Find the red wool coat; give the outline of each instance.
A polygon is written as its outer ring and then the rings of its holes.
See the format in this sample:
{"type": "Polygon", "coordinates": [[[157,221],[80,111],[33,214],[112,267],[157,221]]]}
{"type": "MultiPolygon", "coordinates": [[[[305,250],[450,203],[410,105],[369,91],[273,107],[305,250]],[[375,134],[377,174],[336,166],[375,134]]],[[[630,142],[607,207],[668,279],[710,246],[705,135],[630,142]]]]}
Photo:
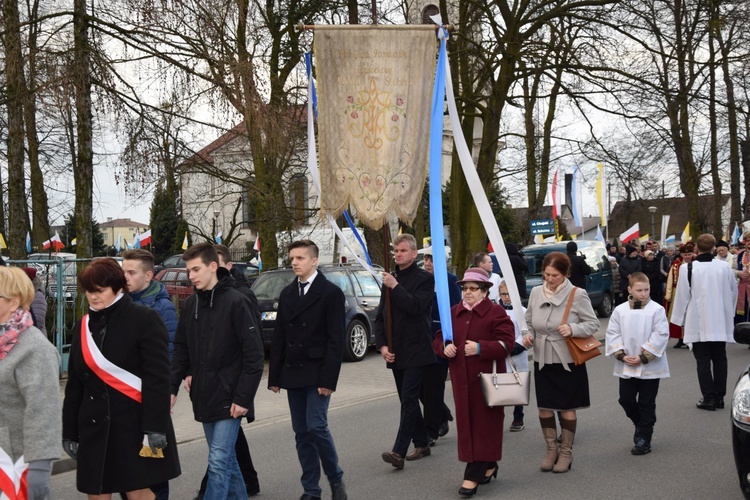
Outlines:
{"type": "MultiPolygon", "coordinates": [[[[502,447],[504,407],[488,408],[485,403],[478,377],[480,372],[491,373],[493,359],[497,360],[497,372],[505,372],[505,358],[508,354],[499,343],[498,339],[504,341],[509,351],[513,350],[515,335],[513,323],[502,307],[484,299],[470,311],[465,308],[462,302],[451,308],[452,316],[453,342],[458,348],[456,356],[448,359],[455,404],[456,425],[458,437],[458,459],[463,462],[492,462],[500,460],[502,456],[502,447]],[[466,357],[464,347],[466,340],[478,342],[480,346],[480,355],[466,357]]],[[[437,355],[444,357],[442,330],[436,334],[433,347],[437,355]]]]}

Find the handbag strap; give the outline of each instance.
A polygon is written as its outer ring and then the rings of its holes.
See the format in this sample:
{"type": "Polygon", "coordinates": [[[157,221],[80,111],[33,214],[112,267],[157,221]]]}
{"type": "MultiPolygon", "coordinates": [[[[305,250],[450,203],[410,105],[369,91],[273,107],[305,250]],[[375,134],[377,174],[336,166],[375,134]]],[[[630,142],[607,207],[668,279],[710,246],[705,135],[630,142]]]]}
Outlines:
{"type": "Polygon", "coordinates": [[[567,322],[568,317],[574,298],[577,288],[578,287],[573,286],[571,291],[569,295],[569,297],[564,314],[562,319],[561,324],[566,324],[567,322]]]}
{"type": "MultiPolygon", "coordinates": [[[[514,362],[513,361],[507,346],[503,340],[497,340],[504,349],[506,353],[506,359],[511,367],[512,373],[518,373],[514,362]]],[[[496,360],[493,359],[493,375],[496,375],[497,371],[497,367],[496,360]]]]}

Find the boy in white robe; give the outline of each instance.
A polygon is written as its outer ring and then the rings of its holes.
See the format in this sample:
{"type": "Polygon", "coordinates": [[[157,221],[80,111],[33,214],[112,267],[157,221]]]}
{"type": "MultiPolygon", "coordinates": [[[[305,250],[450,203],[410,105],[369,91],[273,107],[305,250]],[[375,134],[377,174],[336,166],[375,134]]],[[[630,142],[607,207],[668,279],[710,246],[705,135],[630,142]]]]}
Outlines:
{"type": "Polygon", "coordinates": [[[619,403],[635,426],[634,442],[635,446],[630,450],[633,455],[645,455],[651,451],[651,440],[656,419],[656,399],[660,379],[669,377],[669,370],[665,351],[669,338],[669,326],[664,308],[649,298],[650,289],[648,277],[640,271],[629,276],[628,301],[616,307],[610,319],[606,335],[606,355],[615,357],[614,375],[619,377],[619,403]]]}

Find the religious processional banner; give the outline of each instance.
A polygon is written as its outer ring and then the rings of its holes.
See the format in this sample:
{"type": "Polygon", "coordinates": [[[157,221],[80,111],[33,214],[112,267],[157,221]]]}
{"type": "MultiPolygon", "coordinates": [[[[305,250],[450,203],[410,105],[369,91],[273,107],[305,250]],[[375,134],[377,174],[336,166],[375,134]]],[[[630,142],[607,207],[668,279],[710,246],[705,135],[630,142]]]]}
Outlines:
{"type": "Polygon", "coordinates": [[[409,225],[415,218],[427,173],[430,124],[430,109],[436,60],[436,34],[433,26],[316,26],[314,42],[318,99],[318,139],[321,182],[323,189],[321,196],[321,214],[338,216],[351,204],[359,220],[375,229],[381,228],[391,211],[409,225]]]}

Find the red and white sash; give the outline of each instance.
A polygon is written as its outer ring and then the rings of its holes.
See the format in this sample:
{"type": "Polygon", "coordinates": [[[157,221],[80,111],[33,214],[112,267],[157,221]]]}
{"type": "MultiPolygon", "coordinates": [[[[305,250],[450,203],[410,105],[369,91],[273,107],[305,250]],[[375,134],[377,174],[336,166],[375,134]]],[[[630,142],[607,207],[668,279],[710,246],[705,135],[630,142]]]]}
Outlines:
{"type": "Polygon", "coordinates": [[[141,389],[142,385],[141,379],[137,376],[118,366],[106,359],[99,349],[94,341],[89,328],[89,315],[85,315],[81,322],[81,343],[84,360],[87,366],[102,380],[109,386],[140,403],[142,399],[141,389]]]}
{"type": "Polygon", "coordinates": [[[0,500],[27,500],[28,493],[26,480],[28,465],[24,461],[23,455],[14,463],[9,455],[0,447],[0,500]]]}

